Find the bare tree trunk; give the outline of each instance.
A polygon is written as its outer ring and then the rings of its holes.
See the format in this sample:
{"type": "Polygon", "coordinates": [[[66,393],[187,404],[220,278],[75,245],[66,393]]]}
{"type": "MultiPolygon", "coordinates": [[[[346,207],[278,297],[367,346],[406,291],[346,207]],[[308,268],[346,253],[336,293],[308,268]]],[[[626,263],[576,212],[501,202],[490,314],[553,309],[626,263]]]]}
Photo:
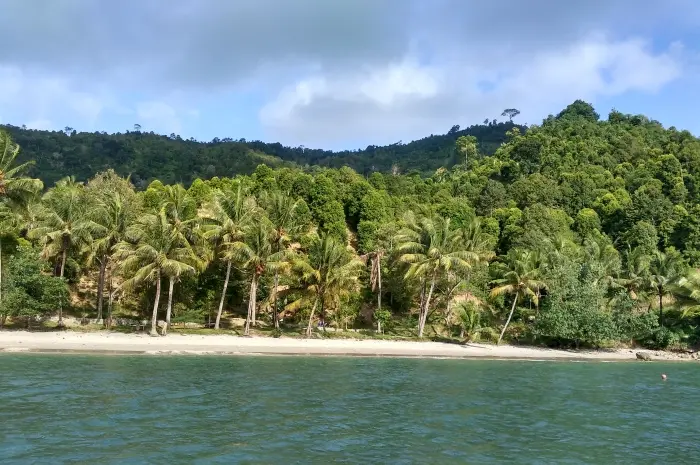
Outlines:
{"type": "MultiPolygon", "coordinates": [[[[2,239],[0,236],[0,303],[2,300],[2,239]]],[[[0,327],[2,327],[4,323],[4,319],[0,321],[0,327]]]]}
{"type": "Polygon", "coordinates": [[[514,299],[511,310],[508,317],[503,329],[499,337],[497,344],[501,344],[500,343],[509,324],[513,315],[518,299],[519,295],[517,293],[514,298],[514,299]]]}
{"type": "Polygon", "coordinates": [[[217,316],[215,322],[215,329],[220,329],[220,322],[223,311],[224,302],[225,302],[226,293],[229,281],[232,264],[230,259],[227,264],[227,269],[224,283],[221,297],[218,310],[217,316]]]}
{"type": "MultiPolygon", "coordinates": [[[[377,277],[378,281],[378,294],[377,298],[378,308],[378,312],[381,312],[381,302],[382,292],[381,269],[381,260],[379,257],[377,267],[378,273],[377,277]]],[[[380,333],[382,332],[381,322],[378,318],[377,323],[377,332],[380,333]]]]}
{"type": "Polygon", "coordinates": [[[151,329],[150,333],[153,337],[158,335],[157,330],[157,316],[161,290],[161,278],[160,271],[158,271],[157,274],[156,288],[156,292],[153,309],[151,324],[151,329]]]}
{"type": "Polygon", "coordinates": [[[162,335],[165,336],[169,328],[172,310],[172,304],[174,284],[175,280],[174,277],[170,277],[169,280],[168,301],[167,304],[166,317],[165,324],[162,330],[162,335]]]}
{"type": "Polygon", "coordinates": [[[279,282],[279,274],[277,270],[275,270],[274,279],[273,295],[272,304],[272,311],[274,326],[275,330],[280,328],[278,311],[277,310],[277,293],[279,282]]]}
{"type": "MultiPolygon", "coordinates": [[[[60,278],[63,280],[65,268],[67,257],[67,251],[65,246],[62,251],[61,263],[60,270],[60,278]]],[[[61,296],[59,307],[59,319],[58,317],[57,327],[60,328],[64,327],[63,316],[63,301],[61,296]]]]}
{"type": "Polygon", "coordinates": [[[306,331],[306,337],[310,337],[312,333],[312,324],[314,315],[318,302],[318,297],[317,297],[314,302],[309,318],[309,320],[306,331]]]}
{"type": "Polygon", "coordinates": [[[250,326],[253,321],[255,313],[256,301],[257,281],[258,277],[254,274],[251,283],[249,299],[248,312],[245,325],[244,335],[249,335],[250,331],[250,326]]]}
{"type": "Polygon", "coordinates": [[[103,298],[105,278],[107,262],[107,257],[105,256],[100,263],[99,274],[98,278],[97,301],[97,321],[101,320],[103,317],[103,298]]]}
{"type": "Polygon", "coordinates": [[[424,306],[421,313],[419,321],[419,332],[418,337],[421,338],[423,337],[424,328],[426,323],[431,297],[434,290],[435,284],[435,275],[433,275],[430,286],[429,290],[425,299],[424,306]]]}
{"type": "Polygon", "coordinates": [[[112,283],[112,275],[110,270],[109,276],[108,291],[109,295],[108,296],[107,315],[106,324],[107,329],[111,329],[112,323],[112,315],[113,299],[115,290],[113,290],[112,283]]]}

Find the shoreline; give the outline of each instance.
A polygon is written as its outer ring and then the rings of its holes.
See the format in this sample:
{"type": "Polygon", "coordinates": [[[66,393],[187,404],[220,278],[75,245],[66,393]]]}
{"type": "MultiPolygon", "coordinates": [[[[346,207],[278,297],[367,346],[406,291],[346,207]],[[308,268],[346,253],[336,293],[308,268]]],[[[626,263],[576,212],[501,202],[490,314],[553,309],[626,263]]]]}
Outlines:
{"type": "Polygon", "coordinates": [[[636,361],[636,352],[646,352],[653,360],[676,361],[695,361],[690,355],[644,350],[627,349],[605,350],[560,350],[527,346],[495,345],[472,343],[462,345],[428,341],[398,341],[371,339],[311,339],[256,337],[242,337],[230,335],[197,335],[172,333],[165,337],[155,337],[144,334],[128,334],[113,332],[88,333],[67,331],[55,332],[0,331],[0,353],[100,354],[105,355],[206,355],[233,356],[237,355],[278,356],[347,356],[405,358],[472,359],[517,360],[543,361],[548,360],[571,361],[636,361]]]}

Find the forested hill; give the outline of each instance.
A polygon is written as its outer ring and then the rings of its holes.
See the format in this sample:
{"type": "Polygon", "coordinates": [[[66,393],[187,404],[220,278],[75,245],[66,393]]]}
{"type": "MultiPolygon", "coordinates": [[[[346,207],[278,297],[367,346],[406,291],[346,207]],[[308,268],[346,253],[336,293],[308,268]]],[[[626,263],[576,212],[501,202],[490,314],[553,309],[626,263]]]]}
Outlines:
{"type": "Polygon", "coordinates": [[[192,139],[186,140],[174,134],[167,136],[135,130],[117,134],[78,132],[70,128],[60,131],[29,130],[14,126],[3,126],[22,148],[20,161],[35,160],[30,175],[42,179],[49,186],[65,176],[72,175],[78,180],[87,180],[97,173],[112,168],[121,175],[131,175],[135,185],[142,188],[155,178],[165,183],[181,182],[187,185],[196,178],[226,177],[252,173],[257,165],[264,163],[272,167],[297,166],[351,167],[359,173],[367,175],[374,171],[407,173],[415,170],[424,174],[432,173],[441,166],[450,167],[459,161],[454,148],[457,137],[471,135],[477,138],[480,154],[491,155],[507,138],[506,133],[517,125],[510,122],[500,123],[493,121],[482,125],[477,125],[461,130],[456,125],[445,135],[433,135],[408,143],[397,143],[386,146],[370,146],[363,150],[336,152],[298,147],[287,147],[278,143],[225,139],[215,139],[210,142],[199,142],[192,139]]]}

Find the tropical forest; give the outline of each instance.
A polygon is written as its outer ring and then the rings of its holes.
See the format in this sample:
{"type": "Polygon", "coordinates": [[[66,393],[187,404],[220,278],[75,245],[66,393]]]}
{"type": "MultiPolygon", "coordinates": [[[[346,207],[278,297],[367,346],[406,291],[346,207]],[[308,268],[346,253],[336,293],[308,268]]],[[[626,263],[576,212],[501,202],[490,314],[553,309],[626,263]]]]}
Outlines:
{"type": "Polygon", "coordinates": [[[516,124],[518,110],[505,110],[506,122],[491,121],[410,142],[337,152],[226,138],[205,142],[145,132],[138,126],[119,134],[29,130],[13,126],[0,126],[0,326],[31,329],[63,327],[70,317],[95,330],[147,331],[160,337],[175,331],[304,337],[365,337],[524,344],[571,348],[632,347],[683,349],[700,343],[700,140],[687,131],[665,126],[647,117],[612,111],[603,119],[589,103],[579,100],[534,126],[516,124]]]}

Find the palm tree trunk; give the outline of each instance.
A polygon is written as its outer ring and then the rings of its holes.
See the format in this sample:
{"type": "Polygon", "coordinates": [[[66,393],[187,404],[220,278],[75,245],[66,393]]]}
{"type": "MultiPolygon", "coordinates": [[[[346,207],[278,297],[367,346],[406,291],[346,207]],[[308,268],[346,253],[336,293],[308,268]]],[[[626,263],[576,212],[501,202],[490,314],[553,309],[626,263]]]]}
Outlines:
{"type": "Polygon", "coordinates": [[[430,302],[435,285],[435,274],[433,274],[430,287],[425,299],[424,306],[421,312],[419,320],[419,332],[418,337],[421,338],[423,337],[424,328],[427,320],[427,316],[430,302]]]}
{"type": "MultiPolygon", "coordinates": [[[[381,301],[382,293],[381,270],[381,262],[380,258],[377,265],[377,269],[378,289],[377,301],[378,307],[378,312],[381,312],[381,301]]],[[[381,322],[378,318],[377,323],[377,333],[382,333],[381,322]]]]}
{"type": "Polygon", "coordinates": [[[279,316],[277,310],[277,291],[279,283],[279,275],[277,270],[275,270],[274,279],[273,295],[272,304],[272,311],[274,326],[275,330],[280,328],[279,321],[279,316]]]}
{"type": "Polygon", "coordinates": [[[500,344],[501,341],[512,317],[516,306],[519,295],[520,294],[516,294],[513,302],[512,307],[506,322],[502,331],[500,334],[497,344],[500,344]]]}
{"type": "Polygon", "coordinates": [[[112,287],[112,275],[110,270],[109,276],[108,289],[108,295],[107,314],[106,325],[107,329],[111,329],[112,321],[112,312],[114,292],[115,292],[112,287]]]}
{"type": "MultiPolygon", "coordinates": [[[[67,249],[64,247],[62,251],[60,271],[60,278],[63,280],[65,268],[67,257],[67,249]]],[[[59,305],[59,316],[57,324],[58,329],[64,327],[63,316],[63,302],[61,297],[59,305]]]]}
{"type": "Polygon", "coordinates": [[[223,311],[223,308],[226,296],[226,293],[229,281],[231,268],[233,263],[229,260],[227,263],[227,269],[224,283],[221,297],[218,310],[217,316],[215,322],[215,329],[220,329],[220,322],[223,311]]]}
{"type": "Polygon", "coordinates": [[[103,317],[103,298],[105,278],[107,262],[107,257],[105,256],[100,263],[99,274],[98,278],[97,301],[97,321],[101,320],[103,317]]]}
{"type": "Polygon", "coordinates": [[[251,283],[249,299],[248,312],[245,325],[244,335],[249,335],[251,323],[253,322],[255,312],[256,302],[257,281],[257,277],[254,273],[251,283]]]}
{"type": "Polygon", "coordinates": [[[315,300],[310,313],[309,320],[306,331],[306,337],[310,337],[312,333],[312,324],[314,315],[318,302],[318,296],[315,300]]]}
{"type": "Polygon", "coordinates": [[[659,289],[659,324],[662,328],[664,326],[663,321],[663,290],[659,289]]]}
{"type": "Polygon", "coordinates": [[[165,324],[162,331],[162,335],[165,336],[167,333],[170,323],[171,316],[172,310],[172,304],[174,284],[175,280],[174,277],[170,277],[169,280],[168,301],[167,304],[166,317],[165,324]]]}
{"type": "MultiPolygon", "coordinates": [[[[0,237],[0,303],[2,300],[2,240],[0,237]]],[[[4,323],[4,320],[0,320],[0,327],[2,327],[4,323]]]]}
{"type": "Polygon", "coordinates": [[[157,330],[157,316],[161,290],[161,280],[160,271],[158,271],[157,274],[156,288],[156,292],[153,309],[151,324],[151,328],[150,335],[154,336],[158,335],[157,330]]]}

